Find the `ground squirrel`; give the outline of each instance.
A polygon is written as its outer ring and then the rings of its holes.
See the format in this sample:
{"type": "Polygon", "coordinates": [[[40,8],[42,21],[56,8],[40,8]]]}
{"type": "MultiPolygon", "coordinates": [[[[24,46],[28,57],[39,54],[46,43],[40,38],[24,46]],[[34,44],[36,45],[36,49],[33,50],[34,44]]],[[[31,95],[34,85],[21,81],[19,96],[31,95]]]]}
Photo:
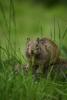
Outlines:
{"type": "Polygon", "coordinates": [[[28,59],[29,65],[29,66],[33,66],[30,68],[33,68],[33,72],[37,71],[35,72],[39,73],[44,71],[44,67],[45,68],[50,65],[53,64],[55,64],[58,60],[60,55],[60,51],[57,45],[55,44],[57,43],[55,43],[51,40],[47,38],[40,38],[42,39],[37,38],[36,40],[32,40],[28,39],[26,50],[26,55],[28,59]]]}

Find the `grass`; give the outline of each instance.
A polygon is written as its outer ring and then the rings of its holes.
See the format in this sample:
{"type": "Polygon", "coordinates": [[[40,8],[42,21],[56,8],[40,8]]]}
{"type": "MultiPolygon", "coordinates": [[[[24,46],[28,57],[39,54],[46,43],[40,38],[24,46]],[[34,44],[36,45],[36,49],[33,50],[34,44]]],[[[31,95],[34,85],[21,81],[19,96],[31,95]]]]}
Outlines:
{"type": "Polygon", "coordinates": [[[64,25],[62,21],[62,25],[59,23],[58,25],[58,19],[56,19],[62,15],[66,16],[65,13],[65,8],[63,7],[61,7],[62,12],[61,14],[60,9],[60,7],[57,8],[50,11],[46,9],[46,11],[43,7],[39,6],[36,6],[24,3],[22,7],[22,4],[16,2],[16,4],[15,6],[13,0],[10,0],[10,2],[6,3],[6,0],[5,1],[5,6],[4,4],[1,0],[0,5],[0,14],[1,12],[0,20],[0,24],[1,28],[0,31],[3,33],[0,33],[0,36],[3,38],[0,38],[0,99],[3,100],[67,100],[67,81],[65,81],[63,80],[61,74],[60,76],[58,72],[57,80],[53,79],[52,81],[50,77],[52,69],[50,71],[48,74],[48,78],[46,79],[45,77],[40,79],[39,81],[34,79],[30,71],[27,75],[23,72],[23,64],[26,63],[27,63],[27,61],[24,55],[26,39],[29,35],[29,37],[33,37],[35,38],[45,36],[50,37],[51,35],[51,39],[54,39],[60,47],[60,43],[61,44],[61,48],[66,57],[67,57],[67,47],[63,44],[66,44],[66,39],[67,28],[63,28],[66,27],[64,22],[64,25]],[[21,71],[17,73],[16,74],[14,69],[17,64],[19,64],[20,70],[21,71]],[[57,17],[54,17],[55,14],[57,14],[57,10],[55,9],[59,9],[58,12],[58,13],[57,17]],[[53,20],[54,19],[51,25],[51,20],[50,22],[51,16],[53,20]],[[50,33],[48,34],[43,34],[45,33],[50,33]],[[62,41],[64,39],[63,43],[61,43],[62,41]],[[9,7],[11,8],[8,9],[8,7],[9,7]],[[7,8],[7,9],[6,11],[5,8],[7,8]],[[58,36],[59,33],[59,38],[58,36]],[[5,41],[2,41],[3,40],[5,41]],[[60,14],[59,13],[60,12],[60,14]]]}
{"type": "Polygon", "coordinates": [[[57,83],[53,81],[49,80],[41,79],[38,83],[37,81],[33,81],[32,76],[31,74],[27,76],[25,76],[21,73],[20,73],[17,75],[16,75],[9,70],[5,70],[2,72],[0,72],[0,99],[2,100],[6,99],[4,100],[16,100],[14,99],[19,100],[17,99],[23,100],[21,99],[26,100],[31,100],[29,99],[34,100],[34,99],[37,100],[54,100],[52,99],[57,100],[61,98],[63,99],[61,100],[66,100],[67,98],[67,91],[66,86],[67,88],[67,83],[61,82],[57,82],[57,83]]]}

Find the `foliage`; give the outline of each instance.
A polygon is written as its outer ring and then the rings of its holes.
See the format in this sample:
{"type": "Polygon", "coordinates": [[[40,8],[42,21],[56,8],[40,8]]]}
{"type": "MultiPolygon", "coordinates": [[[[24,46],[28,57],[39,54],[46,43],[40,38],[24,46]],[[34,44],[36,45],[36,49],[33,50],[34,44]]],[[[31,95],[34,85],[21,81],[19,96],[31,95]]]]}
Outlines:
{"type": "MultiPolygon", "coordinates": [[[[64,82],[58,75],[57,78],[58,76],[58,80],[51,80],[50,75],[50,73],[48,73],[48,77],[47,80],[44,76],[44,78],[40,78],[40,80],[33,79],[35,78],[33,76],[30,71],[27,75],[24,74],[23,69],[19,72],[20,73],[15,73],[14,70],[15,65],[18,63],[21,65],[25,63],[23,62],[26,62],[26,60],[24,56],[20,52],[20,50],[17,50],[16,41],[16,25],[15,16],[16,18],[15,13],[15,8],[13,0],[10,0],[9,5],[10,3],[9,15],[7,19],[7,16],[5,14],[5,7],[4,9],[1,1],[0,4],[0,11],[3,18],[3,23],[1,21],[1,24],[0,22],[1,29],[3,29],[2,24],[5,24],[4,25],[5,28],[4,29],[5,33],[7,33],[7,39],[5,34],[5,37],[7,41],[7,45],[6,43],[4,48],[2,45],[2,41],[0,41],[0,99],[3,100],[23,100],[21,99],[26,100],[62,100],[60,99],[65,100],[67,100],[67,81],[64,82]],[[13,31],[15,36],[13,43],[11,41],[11,35],[13,31]],[[12,23],[13,21],[14,29],[14,31],[13,29],[11,33],[12,23]],[[22,60],[20,56],[18,56],[17,52],[19,52],[19,55],[22,55],[22,59],[23,58],[22,60]]],[[[59,30],[59,46],[61,43],[61,39],[62,41],[60,34],[60,27],[59,30]]],[[[67,49],[66,47],[62,45],[63,50],[65,53],[66,54],[67,49]]],[[[63,39],[66,35],[66,31],[65,31],[62,37],[63,39]]],[[[55,39],[55,24],[54,26],[54,41],[55,39]]],[[[54,20],[54,25],[55,23],[55,18],[54,20]]],[[[42,27],[41,29],[41,34],[42,32],[42,27]]],[[[52,35],[51,33],[51,37],[52,39],[52,35]]],[[[21,67],[23,68],[23,66],[21,67]]]]}

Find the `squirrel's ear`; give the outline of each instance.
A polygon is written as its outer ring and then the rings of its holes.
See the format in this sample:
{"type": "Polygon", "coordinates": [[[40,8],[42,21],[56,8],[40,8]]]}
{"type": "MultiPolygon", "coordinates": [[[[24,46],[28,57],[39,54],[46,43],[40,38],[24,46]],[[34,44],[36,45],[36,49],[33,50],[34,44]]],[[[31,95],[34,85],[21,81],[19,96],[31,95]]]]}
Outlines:
{"type": "Polygon", "coordinates": [[[31,41],[30,40],[30,37],[27,37],[27,42],[31,41]]]}
{"type": "Polygon", "coordinates": [[[37,42],[39,43],[39,40],[41,39],[37,38],[37,42]]]}

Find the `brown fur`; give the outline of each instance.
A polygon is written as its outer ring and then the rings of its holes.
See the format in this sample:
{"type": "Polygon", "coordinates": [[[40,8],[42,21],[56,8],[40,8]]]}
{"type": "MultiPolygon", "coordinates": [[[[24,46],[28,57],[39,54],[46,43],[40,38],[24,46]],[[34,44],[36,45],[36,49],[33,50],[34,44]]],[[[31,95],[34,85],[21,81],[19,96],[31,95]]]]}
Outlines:
{"type": "Polygon", "coordinates": [[[54,64],[58,61],[60,53],[58,47],[54,42],[49,39],[45,38],[41,38],[43,39],[30,40],[28,41],[26,51],[26,55],[28,59],[29,63],[29,66],[33,66],[32,67],[35,72],[36,70],[38,74],[39,71],[39,73],[43,72],[44,68],[45,66],[45,68],[51,64],[54,64]]]}

